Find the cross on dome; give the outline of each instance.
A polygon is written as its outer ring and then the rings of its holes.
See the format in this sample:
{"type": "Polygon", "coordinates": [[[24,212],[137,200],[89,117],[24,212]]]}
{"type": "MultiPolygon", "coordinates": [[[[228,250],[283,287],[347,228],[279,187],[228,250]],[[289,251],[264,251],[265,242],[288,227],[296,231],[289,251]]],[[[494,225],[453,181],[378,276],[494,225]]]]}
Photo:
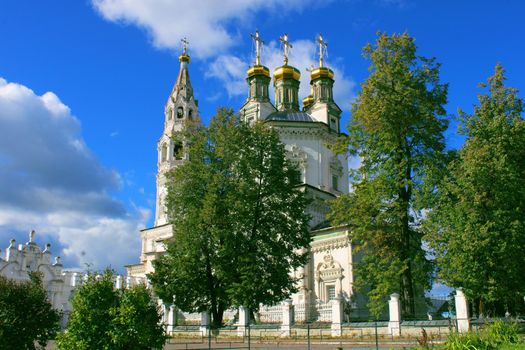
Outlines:
{"type": "Polygon", "coordinates": [[[316,40],[319,45],[319,67],[323,67],[323,61],[324,57],[323,57],[326,52],[327,54],[327,48],[328,44],[324,40],[321,33],[320,33],[316,40]]]}
{"type": "Polygon", "coordinates": [[[289,49],[294,47],[289,43],[288,36],[286,33],[279,39],[282,44],[283,44],[284,50],[284,65],[287,65],[288,63],[288,59],[289,49]]]}
{"type": "Polygon", "coordinates": [[[256,30],[255,34],[251,34],[251,36],[255,43],[255,50],[256,56],[255,61],[255,65],[260,65],[260,56],[261,46],[265,43],[260,38],[258,30],[256,30]]]}
{"type": "Polygon", "coordinates": [[[186,55],[187,53],[187,48],[189,44],[189,42],[185,36],[182,40],[181,38],[181,42],[183,49],[183,55],[186,55]]]}

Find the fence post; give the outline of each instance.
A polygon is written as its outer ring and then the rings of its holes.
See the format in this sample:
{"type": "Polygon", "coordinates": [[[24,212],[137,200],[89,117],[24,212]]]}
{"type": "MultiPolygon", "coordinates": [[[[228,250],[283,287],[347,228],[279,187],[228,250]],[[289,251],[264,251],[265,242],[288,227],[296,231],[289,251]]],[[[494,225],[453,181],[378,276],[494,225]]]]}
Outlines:
{"type": "Polygon", "coordinates": [[[201,321],[200,328],[201,336],[203,337],[208,335],[211,334],[210,329],[210,316],[208,312],[201,312],[201,321]]]}
{"type": "Polygon", "coordinates": [[[470,324],[468,312],[468,305],[467,300],[462,289],[458,288],[456,291],[455,300],[456,311],[457,329],[458,333],[463,333],[468,332],[470,328],[470,324]]]}
{"type": "Polygon", "coordinates": [[[390,295],[389,306],[389,315],[388,332],[393,336],[401,336],[401,328],[400,305],[399,294],[394,293],[390,295]]]}
{"type": "Polygon", "coordinates": [[[292,303],[292,300],[288,299],[289,300],[285,300],[282,304],[282,310],[283,316],[282,314],[281,336],[283,337],[287,337],[291,336],[291,327],[294,321],[294,307],[292,303]]]}
{"type": "Polygon", "coordinates": [[[166,330],[169,335],[172,335],[176,322],[176,309],[175,305],[170,305],[170,306],[168,310],[166,322],[167,324],[167,328],[166,330]]]}
{"type": "Polygon", "coordinates": [[[245,335],[246,328],[249,323],[249,310],[245,307],[240,305],[239,310],[239,315],[237,327],[237,335],[240,337],[244,337],[245,335]]]}
{"type": "Polygon", "coordinates": [[[332,336],[338,336],[338,337],[342,335],[343,312],[343,305],[341,296],[336,298],[332,300],[331,299],[332,312],[331,335],[332,336]]]}
{"type": "Polygon", "coordinates": [[[310,350],[311,349],[310,344],[310,323],[307,323],[307,336],[308,346],[308,350],[310,350]]]}

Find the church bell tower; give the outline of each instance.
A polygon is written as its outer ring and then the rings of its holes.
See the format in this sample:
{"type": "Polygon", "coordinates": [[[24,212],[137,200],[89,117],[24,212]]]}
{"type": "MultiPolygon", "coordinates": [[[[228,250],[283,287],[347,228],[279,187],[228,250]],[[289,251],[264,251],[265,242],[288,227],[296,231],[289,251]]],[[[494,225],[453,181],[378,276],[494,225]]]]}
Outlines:
{"type": "Polygon", "coordinates": [[[184,143],[181,136],[181,132],[188,121],[199,119],[198,104],[194,97],[188,69],[190,57],[187,53],[188,40],[182,39],[183,51],[179,58],[180,66],[178,77],[166,104],[164,114],[165,114],[164,129],[163,133],[157,144],[158,148],[158,163],[155,226],[163,225],[168,223],[168,219],[166,209],[166,197],[167,193],[166,182],[166,173],[183,162],[187,156],[184,151],[184,143]]]}

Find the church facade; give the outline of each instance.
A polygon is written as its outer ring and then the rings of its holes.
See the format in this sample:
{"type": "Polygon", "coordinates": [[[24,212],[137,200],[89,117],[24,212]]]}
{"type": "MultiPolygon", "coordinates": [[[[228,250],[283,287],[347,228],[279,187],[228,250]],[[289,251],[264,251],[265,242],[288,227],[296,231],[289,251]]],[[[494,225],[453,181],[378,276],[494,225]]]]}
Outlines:
{"type": "MultiPolygon", "coordinates": [[[[300,190],[304,191],[312,200],[307,210],[311,218],[310,226],[313,239],[309,248],[310,260],[307,265],[293,272],[299,279],[299,292],[291,296],[295,305],[314,305],[328,302],[332,299],[340,297],[349,301],[354,295],[353,280],[353,262],[355,258],[349,230],[345,226],[333,227],[327,223],[328,201],[348,192],[348,162],[345,156],[334,154],[329,147],[340,135],[341,110],[333,98],[334,72],[323,64],[323,51],[326,46],[319,36],[319,66],[310,71],[311,94],[303,99],[301,109],[299,98],[300,70],[288,64],[288,50],[291,46],[286,35],[281,38],[284,48],[284,63],[270,75],[270,70],[260,63],[260,40],[257,32],[254,37],[256,50],[256,61],[247,71],[247,100],[238,113],[247,124],[262,120],[277,131],[289,157],[298,167],[301,172],[300,190]],[[269,99],[270,83],[274,86],[275,96],[274,103],[269,99]]],[[[182,130],[185,121],[199,118],[198,105],[193,93],[188,68],[190,59],[185,47],[180,59],[180,70],[177,80],[165,106],[164,121],[164,130],[157,144],[158,158],[156,209],[154,226],[141,231],[142,249],[139,263],[125,266],[130,277],[144,277],[153,271],[152,261],[165,251],[163,242],[172,237],[172,228],[168,221],[165,207],[166,189],[166,172],[185,161],[181,141],[176,138],[177,132],[182,130]]]]}

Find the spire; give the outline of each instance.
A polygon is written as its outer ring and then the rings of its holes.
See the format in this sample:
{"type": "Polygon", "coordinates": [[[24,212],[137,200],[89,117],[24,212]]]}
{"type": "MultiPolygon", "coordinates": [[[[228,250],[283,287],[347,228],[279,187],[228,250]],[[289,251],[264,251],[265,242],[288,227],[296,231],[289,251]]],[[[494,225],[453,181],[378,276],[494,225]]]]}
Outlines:
{"type": "Polygon", "coordinates": [[[190,61],[190,57],[187,53],[189,42],[186,38],[182,38],[181,42],[183,49],[181,56],[179,56],[180,66],[180,70],[174,87],[170,96],[175,102],[180,98],[187,101],[193,98],[193,89],[191,85],[188,68],[188,65],[190,61]]]}
{"type": "Polygon", "coordinates": [[[255,64],[247,70],[247,81],[250,88],[249,92],[248,101],[254,101],[265,102],[269,101],[269,90],[270,76],[269,69],[261,64],[260,59],[261,46],[265,43],[261,39],[257,30],[254,34],[250,34],[253,40],[255,45],[255,64]]]}
{"type": "Polygon", "coordinates": [[[327,52],[327,44],[324,40],[321,33],[319,35],[317,38],[317,42],[319,46],[319,67],[323,67],[323,61],[324,57],[323,57],[325,52],[327,52]]]}
{"type": "Polygon", "coordinates": [[[264,43],[265,42],[260,39],[258,30],[256,30],[255,34],[251,34],[252,39],[254,40],[255,46],[255,66],[257,66],[261,65],[260,60],[260,55],[261,47],[264,43]]]}
{"type": "Polygon", "coordinates": [[[339,132],[339,126],[341,110],[334,101],[333,96],[334,72],[329,68],[325,66],[324,58],[326,57],[327,43],[320,33],[316,39],[319,50],[319,66],[310,70],[310,75],[311,95],[304,99],[304,110],[309,112],[315,120],[325,123],[334,131],[339,132]]]}
{"type": "Polygon", "coordinates": [[[332,70],[324,66],[324,55],[326,54],[327,44],[321,34],[319,34],[316,41],[319,46],[319,67],[310,70],[311,76],[311,81],[313,102],[333,102],[333,92],[334,74],[332,70]]]}
{"type": "Polygon", "coordinates": [[[283,49],[284,65],[277,68],[274,72],[275,102],[278,111],[298,111],[299,109],[298,95],[300,76],[299,70],[294,67],[288,65],[289,49],[293,47],[290,43],[287,34],[284,34],[280,39],[283,45],[283,49]]]}

